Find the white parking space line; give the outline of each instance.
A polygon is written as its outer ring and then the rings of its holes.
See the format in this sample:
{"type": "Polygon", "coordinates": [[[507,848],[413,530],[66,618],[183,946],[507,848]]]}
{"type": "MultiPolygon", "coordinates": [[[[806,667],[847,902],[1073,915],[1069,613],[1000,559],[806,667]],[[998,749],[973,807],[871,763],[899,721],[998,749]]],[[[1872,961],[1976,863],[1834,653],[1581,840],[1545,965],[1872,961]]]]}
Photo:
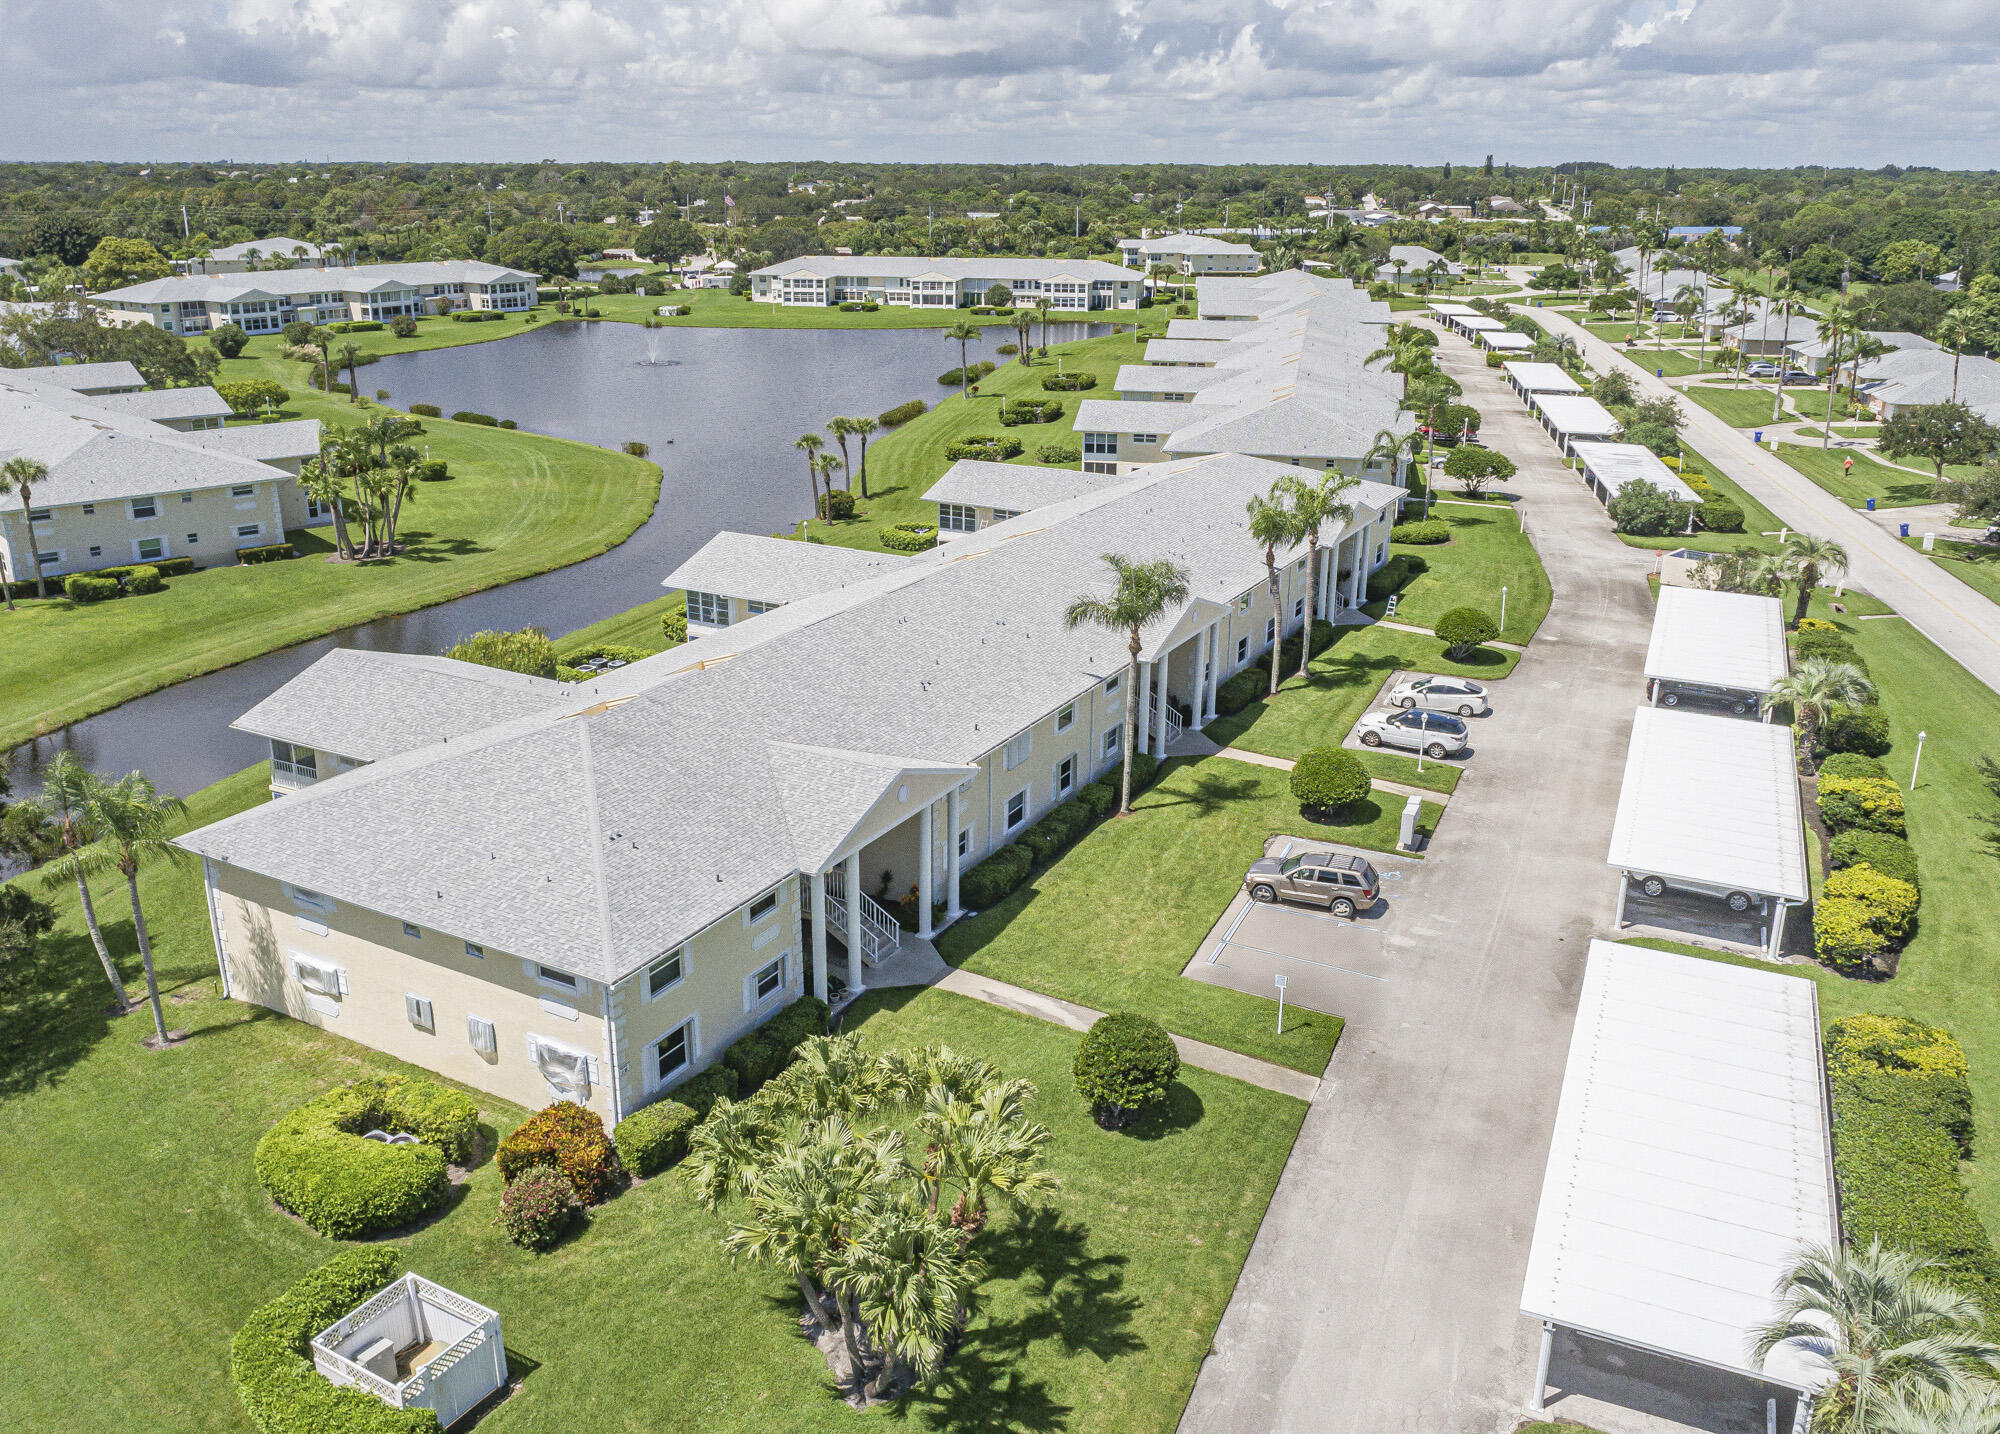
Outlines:
{"type": "Polygon", "coordinates": [[[1210,964],[1220,964],[1216,958],[1232,944],[1239,949],[1267,956],[1313,965],[1320,968],[1357,976],[1386,983],[1388,978],[1321,961],[1284,952],[1273,951],[1238,942],[1234,943],[1225,940],[1210,958],[1210,964]]]}

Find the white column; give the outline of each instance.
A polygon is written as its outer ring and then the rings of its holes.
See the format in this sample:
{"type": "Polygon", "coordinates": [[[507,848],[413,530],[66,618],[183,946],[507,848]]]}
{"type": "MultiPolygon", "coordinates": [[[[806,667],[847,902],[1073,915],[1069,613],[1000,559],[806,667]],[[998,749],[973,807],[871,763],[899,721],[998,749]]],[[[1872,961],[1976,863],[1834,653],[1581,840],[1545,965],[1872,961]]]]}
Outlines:
{"type": "Polygon", "coordinates": [[[1154,721],[1154,753],[1164,761],[1167,744],[1167,714],[1169,698],[1168,685],[1168,671],[1169,657],[1164,653],[1154,664],[1157,674],[1155,681],[1159,706],[1154,721]]]}
{"type": "Polygon", "coordinates": [[[1625,910],[1630,881],[1629,873],[1621,871],[1616,908],[1614,916],[1614,930],[1623,930],[1625,923],[1625,910]]]}
{"type": "Polygon", "coordinates": [[[932,912],[934,894],[935,801],[925,805],[920,815],[919,914],[918,938],[928,940],[933,937],[932,912]]]}
{"type": "Polygon", "coordinates": [[[1205,721],[1213,721],[1219,714],[1217,708],[1217,693],[1221,679],[1220,670],[1222,659],[1221,647],[1222,635],[1221,621],[1217,620],[1207,627],[1208,641],[1208,659],[1204,713],[1205,721]]]}
{"type": "Polygon", "coordinates": [[[864,988],[862,976],[862,959],[861,880],[860,851],[856,848],[845,860],[846,906],[847,981],[849,998],[859,994],[864,988]]]}
{"type": "Polygon", "coordinates": [[[1198,664],[1193,703],[1196,727],[1205,726],[1208,719],[1208,694],[1213,655],[1213,640],[1211,626],[1204,626],[1198,636],[1197,657],[1198,664]]]}
{"type": "Polygon", "coordinates": [[[1545,1396],[1552,1359],[1555,1327],[1552,1323],[1543,1322],[1535,1383],[1529,1403],[1530,1412],[1538,1415],[1545,1412],[1545,1396]]]}
{"type": "Polygon", "coordinates": [[[1145,704],[1152,695],[1152,663],[1141,661],[1138,665],[1138,692],[1132,693],[1132,700],[1138,704],[1138,720],[1132,729],[1132,746],[1141,752],[1146,751],[1146,740],[1152,731],[1152,717],[1145,704]]]}
{"type": "Polygon", "coordinates": [[[811,875],[809,897],[812,932],[810,962],[814,997],[822,1002],[828,999],[828,959],[825,888],[824,872],[816,871],[811,875]]]}
{"type": "Polygon", "coordinates": [[[959,850],[959,835],[963,825],[961,787],[955,785],[946,796],[947,829],[946,842],[946,923],[956,921],[962,914],[960,891],[961,860],[959,850]]]}

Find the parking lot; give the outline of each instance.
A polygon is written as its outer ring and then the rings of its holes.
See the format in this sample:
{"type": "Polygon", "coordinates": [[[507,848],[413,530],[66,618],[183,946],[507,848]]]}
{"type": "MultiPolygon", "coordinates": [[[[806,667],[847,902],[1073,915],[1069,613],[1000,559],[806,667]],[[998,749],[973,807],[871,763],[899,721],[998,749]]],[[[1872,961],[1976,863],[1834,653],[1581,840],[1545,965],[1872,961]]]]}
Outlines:
{"type": "MultiPolygon", "coordinates": [[[[1751,954],[1762,954],[1767,939],[1772,915],[1768,898],[1757,902],[1746,912],[1733,913],[1722,898],[1668,888],[1659,898],[1646,897],[1636,880],[1627,879],[1625,911],[1626,929],[1613,934],[1618,939],[1651,936],[1724,945],[1751,954]]],[[[1797,909],[1787,919],[1786,944],[1791,945],[1801,930],[1810,942],[1811,922],[1797,909]]]]}
{"type": "MultiPolygon", "coordinates": [[[[1371,699],[1368,709],[1343,739],[1343,746],[1355,750],[1367,748],[1360,736],[1362,725],[1368,716],[1397,714],[1402,709],[1390,705],[1387,700],[1388,693],[1406,679],[1429,677],[1437,675],[1400,669],[1388,676],[1371,699]]],[[[1462,767],[1467,759],[1476,753],[1481,723],[1488,721],[1490,714],[1459,719],[1467,724],[1470,743],[1460,755],[1440,758],[1424,756],[1425,763],[1436,761],[1462,767]]],[[[1415,748],[1394,746],[1386,742],[1376,749],[1414,757],[1418,754],[1415,748]]]]}
{"type": "Polygon", "coordinates": [[[1262,904],[1239,890],[1182,973],[1196,980],[1268,998],[1276,998],[1275,976],[1286,975],[1285,1003],[1353,1019],[1379,1007],[1384,998],[1383,986],[1397,978],[1389,951],[1392,936],[1408,935],[1419,922],[1423,863],[1415,858],[1348,847],[1321,839],[1277,835],[1266,842],[1265,855],[1280,858],[1304,851],[1353,852],[1366,858],[1382,876],[1381,897],[1373,908],[1348,919],[1302,903],[1262,904]]]}

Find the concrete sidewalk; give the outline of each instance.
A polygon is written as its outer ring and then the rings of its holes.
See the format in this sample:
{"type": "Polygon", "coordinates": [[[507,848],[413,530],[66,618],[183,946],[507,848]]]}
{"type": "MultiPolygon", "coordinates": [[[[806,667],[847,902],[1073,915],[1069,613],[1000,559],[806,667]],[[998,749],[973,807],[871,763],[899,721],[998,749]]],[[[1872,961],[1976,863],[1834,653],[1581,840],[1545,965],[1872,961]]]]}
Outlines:
{"type": "MultiPolygon", "coordinates": [[[[1315,1434],[1503,1434],[1523,1420],[1540,1331],[1517,1310],[1588,940],[1609,928],[1617,887],[1605,858],[1651,617],[1647,554],[1618,542],[1603,512],[1503,380],[1460,340],[1444,338],[1439,359],[1486,417],[1482,436],[1521,465],[1515,481],[1555,592],[1550,614],[1481,729],[1481,758],[1464,774],[1402,918],[1380,938],[1383,980],[1354,980],[1341,1011],[1348,1021],[1180,1424],[1186,1434],[1292,1431],[1315,1434]]],[[[1621,1412],[1619,1433],[1674,1427],[1621,1412]]]]}
{"type": "MultiPolygon", "coordinates": [[[[1890,605],[1987,686],[2000,690],[2000,608],[1879,526],[1868,514],[1849,506],[1695,402],[1683,401],[1687,440],[1787,525],[1835,539],[1845,547],[1852,563],[1846,579],[1890,605]]],[[[1531,312],[1553,332],[1574,338],[1586,358],[1601,371],[1623,370],[1643,397],[1678,396],[1677,391],[1565,316],[1544,310],[1531,312]]]]}

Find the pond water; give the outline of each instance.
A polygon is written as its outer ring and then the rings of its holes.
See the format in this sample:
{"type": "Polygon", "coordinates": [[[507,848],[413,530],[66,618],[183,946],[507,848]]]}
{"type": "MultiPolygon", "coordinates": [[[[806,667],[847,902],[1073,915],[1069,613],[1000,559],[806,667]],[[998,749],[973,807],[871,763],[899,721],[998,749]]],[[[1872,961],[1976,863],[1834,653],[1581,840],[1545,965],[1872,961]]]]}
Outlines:
{"type": "MultiPolygon", "coordinates": [[[[663,473],[660,501],[650,520],[622,545],[585,562],[401,616],[373,621],[160,691],[12,750],[6,764],[17,795],[37,789],[40,764],[55,750],[67,748],[101,773],[143,770],[162,789],[185,795],[269,755],[265,740],[229,730],[229,723],[334,646],[436,654],[471,632],[536,625],[558,636],[661,596],[660,580],[718,531],[786,532],[812,510],[805,464],[792,442],[838,414],[873,415],[915,396],[931,402],[948,394],[935,377],[959,362],[959,345],[934,329],[833,330],[661,328],[606,322],[548,324],[506,339],[389,357],[366,369],[366,387],[387,389],[398,407],[417,401],[513,419],[521,428],[615,448],[630,440],[646,442],[663,473]]],[[[1051,343],[1109,334],[1109,324],[1052,325],[1051,343]]],[[[1013,329],[994,327],[970,348],[975,357],[1015,337],[1013,329]]]]}

